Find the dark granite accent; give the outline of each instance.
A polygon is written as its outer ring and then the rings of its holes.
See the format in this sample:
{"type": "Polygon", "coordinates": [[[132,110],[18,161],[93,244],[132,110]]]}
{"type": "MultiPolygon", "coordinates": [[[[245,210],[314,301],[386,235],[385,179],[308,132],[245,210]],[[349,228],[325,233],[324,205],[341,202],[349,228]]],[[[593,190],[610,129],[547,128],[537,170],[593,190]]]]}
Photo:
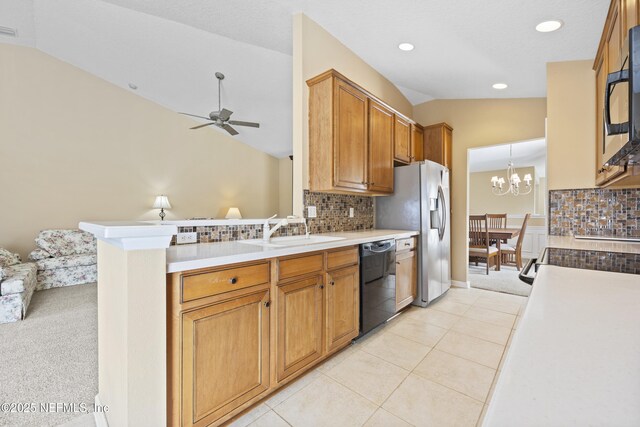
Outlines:
{"type": "Polygon", "coordinates": [[[312,192],[304,190],[303,198],[304,210],[304,215],[307,220],[310,233],[342,232],[347,231],[369,230],[374,228],[374,206],[373,197],[369,196],[347,195],[312,192]],[[317,210],[317,218],[307,218],[308,214],[307,206],[316,206],[317,210]],[[349,208],[354,208],[354,218],[349,218],[349,208]]]}
{"type": "Polygon", "coordinates": [[[585,235],[631,237],[640,237],[640,188],[628,189],[597,189],[549,190],[549,235],[585,235]]]}
{"type": "Polygon", "coordinates": [[[584,250],[552,248],[548,248],[546,256],[548,264],[564,267],[613,272],[617,272],[633,274],[640,274],[640,254],[608,252],[589,250],[584,250]]]}

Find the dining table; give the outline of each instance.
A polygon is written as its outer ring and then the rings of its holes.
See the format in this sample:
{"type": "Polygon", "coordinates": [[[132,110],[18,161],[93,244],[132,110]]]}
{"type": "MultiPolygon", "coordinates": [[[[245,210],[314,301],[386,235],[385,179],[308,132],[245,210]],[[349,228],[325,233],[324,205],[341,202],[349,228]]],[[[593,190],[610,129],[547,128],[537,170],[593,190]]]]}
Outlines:
{"type": "MultiPolygon", "coordinates": [[[[500,253],[501,241],[515,238],[515,237],[519,236],[521,229],[519,228],[488,228],[488,234],[490,242],[496,240],[496,247],[500,253]]],[[[500,271],[501,261],[501,254],[500,254],[496,263],[496,271],[500,271]]]]}

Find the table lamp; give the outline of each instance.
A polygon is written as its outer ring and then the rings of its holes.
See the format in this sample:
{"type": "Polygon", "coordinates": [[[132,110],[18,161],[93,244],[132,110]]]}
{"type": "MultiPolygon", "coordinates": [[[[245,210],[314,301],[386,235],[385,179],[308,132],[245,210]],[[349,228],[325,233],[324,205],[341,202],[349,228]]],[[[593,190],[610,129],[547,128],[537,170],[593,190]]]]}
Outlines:
{"type": "Polygon", "coordinates": [[[225,217],[227,219],[242,219],[242,216],[238,208],[236,207],[230,207],[225,217]]]}
{"type": "Polygon", "coordinates": [[[160,211],[159,215],[162,221],[166,215],[164,211],[164,209],[171,209],[171,205],[169,201],[167,196],[163,195],[158,195],[160,196],[156,196],[153,206],[154,209],[160,209],[160,211]]]}

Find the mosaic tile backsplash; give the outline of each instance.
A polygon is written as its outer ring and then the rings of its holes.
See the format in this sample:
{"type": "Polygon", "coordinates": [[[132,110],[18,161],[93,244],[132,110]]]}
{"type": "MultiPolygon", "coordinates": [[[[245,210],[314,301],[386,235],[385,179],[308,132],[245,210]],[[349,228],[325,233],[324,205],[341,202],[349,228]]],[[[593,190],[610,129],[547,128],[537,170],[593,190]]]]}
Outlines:
{"type": "Polygon", "coordinates": [[[308,214],[307,206],[315,206],[317,211],[317,218],[307,218],[307,223],[311,234],[320,233],[349,231],[368,230],[374,228],[374,204],[373,197],[351,195],[333,194],[312,192],[305,190],[303,195],[304,199],[304,214],[306,218],[308,214]],[[349,208],[354,208],[354,218],[349,218],[349,208]]]}
{"type": "Polygon", "coordinates": [[[588,250],[583,250],[548,248],[548,263],[552,265],[573,268],[614,272],[618,272],[632,274],[640,274],[640,254],[626,253],[607,252],[588,250]]]}
{"type": "Polygon", "coordinates": [[[549,192],[549,235],[587,235],[629,237],[640,237],[640,188],[633,189],[593,189],[553,190],[549,192]]]}
{"type": "MultiPolygon", "coordinates": [[[[308,230],[313,234],[331,232],[366,230],[374,228],[374,205],[372,197],[321,193],[311,192],[305,189],[303,196],[305,217],[307,216],[307,206],[316,206],[317,212],[317,218],[307,218],[308,230]],[[349,218],[349,208],[354,208],[354,218],[349,218]]],[[[208,226],[178,227],[178,233],[197,232],[197,243],[225,242],[230,241],[263,238],[263,225],[255,225],[208,226]]],[[[273,234],[273,237],[305,235],[305,225],[297,223],[282,227],[273,234]]],[[[171,244],[176,245],[176,236],[173,236],[171,244]]]]}
{"type": "MultiPolygon", "coordinates": [[[[197,232],[197,243],[225,242],[238,240],[257,239],[262,238],[263,234],[263,225],[254,225],[211,226],[183,227],[178,227],[178,233],[184,233],[197,232]]],[[[300,223],[281,227],[272,236],[272,237],[305,235],[305,225],[300,223]]],[[[173,236],[171,244],[176,244],[176,236],[173,236]]]]}

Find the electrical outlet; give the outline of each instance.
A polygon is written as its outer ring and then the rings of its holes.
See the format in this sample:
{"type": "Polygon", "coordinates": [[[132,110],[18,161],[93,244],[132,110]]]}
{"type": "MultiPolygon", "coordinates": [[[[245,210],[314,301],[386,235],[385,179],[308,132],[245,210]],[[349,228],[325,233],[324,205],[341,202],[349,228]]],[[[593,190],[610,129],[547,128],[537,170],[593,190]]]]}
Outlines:
{"type": "Polygon", "coordinates": [[[354,208],[349,208],[349,217],[352,218],[354,217],[354,208]]]}
{"type": "Polygon", "coordinates": [[[308,206],[308,218],[316,218],[317,216],[316,206],[308,206]]]}
{"type": "Polygon", "coordinates": [[[197,232],[191,232],[189,233],[179,233],[178,232],[176,241],[178,245],[179,244],[196,243],[197,243],[197,232]]]}

